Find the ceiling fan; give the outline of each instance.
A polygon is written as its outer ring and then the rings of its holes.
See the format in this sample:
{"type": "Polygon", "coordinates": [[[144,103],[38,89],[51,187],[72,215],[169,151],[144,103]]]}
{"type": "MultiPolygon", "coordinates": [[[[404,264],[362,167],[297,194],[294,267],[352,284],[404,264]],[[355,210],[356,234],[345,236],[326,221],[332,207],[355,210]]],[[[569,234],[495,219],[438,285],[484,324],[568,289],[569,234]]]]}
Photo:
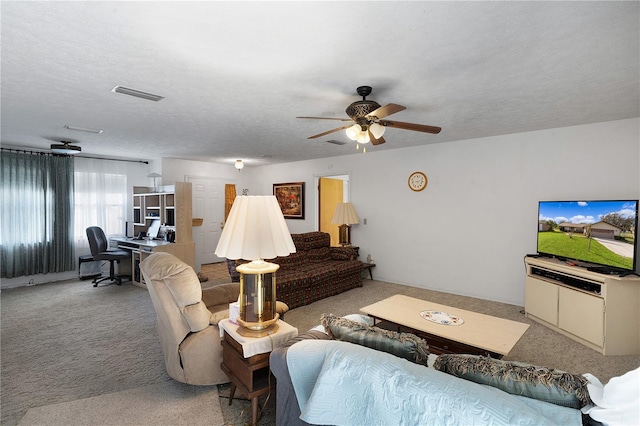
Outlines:
{"type": "Polygon", "coordinates": [[[391,127],[401,129],[437,134],[441,131],[440,127],[396,121],[386,120],[382,120],[383,118],[406,109],[406,107],[396,104],[390,103],[383,106],[374,101],[365,99],[373,91],[371,86],[361,86],[357,88],[357,94],[363,97],[363,100],[354,102],[346,108],[346,113],[350,118],[316,117],[297,117],[295,118],[310,119],[337,120],[352,123],[330,130],[308,137],[308,139],[312,139],[324,136],[331,133],[346,129],[347,137],[360,143],[366,143],[370,142],[375,146],[386,142],[383,136],[386,127],[391,127]]]}
{"type": "Polygon", "coordinates": [[[72,142],[66,141],[59,141],[62,143],[54,143],[50,145],[50,149],[54,154],[67,155],[73,155],[77,153],[81,152],[81,147],[72,144],[72,142]]]}

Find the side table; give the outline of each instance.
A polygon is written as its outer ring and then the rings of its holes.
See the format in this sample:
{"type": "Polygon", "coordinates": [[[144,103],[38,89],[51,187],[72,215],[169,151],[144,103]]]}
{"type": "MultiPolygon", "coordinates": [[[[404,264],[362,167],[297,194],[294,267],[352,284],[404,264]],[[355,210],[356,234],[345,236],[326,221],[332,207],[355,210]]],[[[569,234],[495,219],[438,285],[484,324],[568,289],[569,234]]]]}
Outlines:
{"type": "Polygon", "coordinates": [[[237,388],[251,401],[252,415],[252,425],[257,425],[259,397],[275,388],[275,379],[270,372],[269,363],[270,352],[289,339],[297,336],[297,329],[281,320],[278,321],[278,330],[273,334],[258,338],[243,337],[237,333],[238,326],[225,319],[218,324],[222,336],[223,360],[220,367],[227,375],[231,381],[229,405],[231,405],[237,388]]]}
{"type": "Polygon", "coordinates": [[[376,265],[375,263],[369,262],[362,262],[363,266],[363,270],[364,269],[369,271],[370,279],[373,280],[372,273],[372,267],[373,269],[376,265]]]}

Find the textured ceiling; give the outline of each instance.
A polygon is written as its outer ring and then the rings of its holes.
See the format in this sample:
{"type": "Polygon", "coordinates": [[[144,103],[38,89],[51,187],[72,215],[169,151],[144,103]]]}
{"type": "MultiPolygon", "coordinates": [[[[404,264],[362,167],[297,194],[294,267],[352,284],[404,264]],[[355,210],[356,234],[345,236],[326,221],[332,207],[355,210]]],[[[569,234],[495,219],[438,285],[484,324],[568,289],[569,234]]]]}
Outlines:
{"type": "Polygon", "coordinates": [[[354,143],[334,145],[327,140],[348,141],[343,131],[308,141],[307,137],[339,126],[340,121],[295,119],[299,115],[347,118],[344,109],[357,99],[356,86],[373,85],[372,99],[383,105],[392,101],[408,108],[388,118],[443,127],[439,136],[390,128],[385,135],[387,143],[368,150],[382,150],[627,118],[640,116],[640,2],[6,2],[1,2],[1,136],[3,145],[46,149],[53,141],[72,140],[82,145],[82,154],[147,159],[167,157],[230,163],[241,158],[249,165],[271,164],[356,153],[354,143]],[[110,92],[116,84],[165,96],[159,103],[110,92]],[[65,130],[64,125],[104,129],[102,135],[65,130]]]}

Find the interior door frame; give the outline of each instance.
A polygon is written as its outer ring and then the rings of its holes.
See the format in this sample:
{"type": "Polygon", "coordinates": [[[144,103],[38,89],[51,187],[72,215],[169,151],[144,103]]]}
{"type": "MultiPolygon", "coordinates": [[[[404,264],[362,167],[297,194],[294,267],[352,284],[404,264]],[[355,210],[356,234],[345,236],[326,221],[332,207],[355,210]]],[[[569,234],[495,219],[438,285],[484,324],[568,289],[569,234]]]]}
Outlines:
{"type": "Polygon", "coordinates": [[[314,213],[315,227],[316,231],[320,229],[320,213],[321,205],[320,199],[319,184],[320,178],[325,178],[340,179],[344,181],[345,194],[343,202],[349,202],[351,199],[351,173],[346,171],[344,172],[338,172],[319,174],[314,174],[314,184],[315,192],[316,208],[314,213]]]}

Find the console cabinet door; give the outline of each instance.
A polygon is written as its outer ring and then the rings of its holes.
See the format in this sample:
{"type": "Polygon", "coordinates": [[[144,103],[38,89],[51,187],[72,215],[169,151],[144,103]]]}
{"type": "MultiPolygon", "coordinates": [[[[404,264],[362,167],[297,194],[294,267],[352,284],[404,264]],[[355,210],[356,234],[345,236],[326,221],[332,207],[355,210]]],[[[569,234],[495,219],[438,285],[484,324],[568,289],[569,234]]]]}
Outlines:
{"type": "Polygon", "coordinates": [[[525,299],[525,312],[551,324],[557,327],[558,323],[558,286],[530,276],[526,276],[525,299]]]}
{"type": "Polygon", "coordinates": [[[604,299],[600,297],[590,295],[571,289],[560,287],[559,292],[559,311],[558,326],[562,329],[594,344],[600,347],[604,346],[604,299]]]}

